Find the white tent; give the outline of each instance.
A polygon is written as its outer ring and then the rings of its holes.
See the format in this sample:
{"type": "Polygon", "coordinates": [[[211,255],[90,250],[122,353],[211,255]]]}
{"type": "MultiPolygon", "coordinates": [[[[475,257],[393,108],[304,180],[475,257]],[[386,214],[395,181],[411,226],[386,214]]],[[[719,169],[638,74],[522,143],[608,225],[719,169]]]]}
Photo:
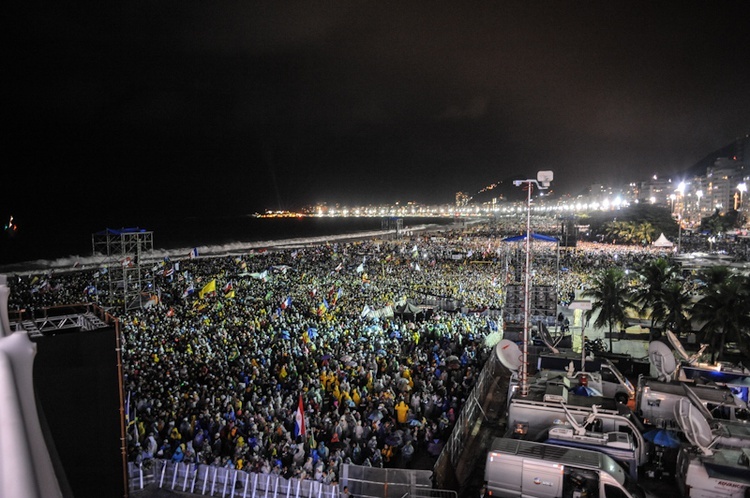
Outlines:
{"type": "Polygon", "coordinates": [[[672,247],[674,244],[667,239],[663,233],[661,233],[659,237],[652,244],[653,246],[658,247],[672,247]]]}

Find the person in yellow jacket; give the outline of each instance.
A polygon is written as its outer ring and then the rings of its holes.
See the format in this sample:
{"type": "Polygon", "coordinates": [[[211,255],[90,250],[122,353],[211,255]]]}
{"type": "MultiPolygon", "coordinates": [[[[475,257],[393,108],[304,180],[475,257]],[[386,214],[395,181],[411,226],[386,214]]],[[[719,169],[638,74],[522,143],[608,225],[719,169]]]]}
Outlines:
{"type": "Polygon", "coordinates": [[[403,425],[407,423],[407,416],[409,409],[408,405],[404,401],[401,397],[398,402],[394,408],[396,412],[397,418],[399,425],[403,425]]]}

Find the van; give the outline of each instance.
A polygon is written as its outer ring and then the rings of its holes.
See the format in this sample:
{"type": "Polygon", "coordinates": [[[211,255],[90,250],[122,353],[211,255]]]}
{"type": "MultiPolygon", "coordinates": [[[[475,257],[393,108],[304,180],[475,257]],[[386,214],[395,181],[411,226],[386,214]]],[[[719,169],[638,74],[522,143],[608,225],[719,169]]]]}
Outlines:
{"type": "Polygon", "coordinates": [[[707,457],[686,446],[681,448],[677,456],[676,473],[676,480],[681,496],[693,498],[745,498],[750,487],[750,467],[748,463],[750,456],[750,449],[744,448],[736,449],[724,448],[717,451],[723,461],[731,461],[733,467],[745,467],[732,473],[726,473],[726,465],[722,465],[717,468],[713,464],[716,459],[714,455],[707,457]]]}
{"type": "Polygon", "coordinates": [[[515,395],[509,404],[507,413],[508,433],[523,435],[527,440],[542,441],[548,438],[548,430],[565,422],[571,414],[578,424],[582,424],[592,415],[594,403],[599,406],[592,430],[599,433],[620,432],[630,435],[637,466],[640,467],[648,461],[648,444],[642,435],[646,430],[639,420],[626,405],[619,404],[596,397],[582,397],[571,395],[565,402],[565,406],[555,401],[546,401],[535,392],[531,392],[526,399],[515,395]]]}
{"type": "Polygon", "coordinates": [[[508,438],[495,438],[486,457],[485,478],[487,496],[502,498],[521,497],[548,498],[577,497],[608,497],[643,498],[647,496],[643,489],[609,456],[595,451],[508,438]]]}
{"type": "MultiPolygon", "coordinates": [[[[643,419],[643,424],[666,428],[676,427],[676,421],[674,415],[675,406],[679,400],[685,397],[685,390],[682,385],[683,381],[671,381],[667,382],[647,377],[639,376],[636,400],[636,413],[643,419]]],[[[729,421],[745,420],[747,416],[746,404],[734,396],[730,388],[723,386],[699,385],[692,383],[687,384],[714,418],[729,421]]]]}
{"type": "Polygon", "coordinates": [[[581,354],[558,353],[560,354],[540,354],[537,363],[538,370],[567,370],[572,361],[575,371],[584,369],[588,372],[600,373],[601,379],[601,387],[603,396],[614,399],[620,403],[625,403],[635,398],[636,390],[632,384],[608,358],[587,358],[582,365],[581,354]]]}

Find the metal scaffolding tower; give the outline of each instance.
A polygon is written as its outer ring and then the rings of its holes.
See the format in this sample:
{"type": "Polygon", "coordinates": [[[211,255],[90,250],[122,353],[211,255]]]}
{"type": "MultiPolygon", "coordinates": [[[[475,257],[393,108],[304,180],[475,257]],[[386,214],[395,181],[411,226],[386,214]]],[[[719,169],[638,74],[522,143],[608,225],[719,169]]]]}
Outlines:
{"type": "Polygon", "coordinates": [[[106,276],[108,288],[108,305],[127,311],[140,308],[147,302],[154,290],[153,274],[146,265],[153,264],[153,232],[138,228],[124,228],[122,229],[106,229],[92,235],[92,242],[94,254],[101,254],[106,257],[104,265],[107,269],[106,276]]]}

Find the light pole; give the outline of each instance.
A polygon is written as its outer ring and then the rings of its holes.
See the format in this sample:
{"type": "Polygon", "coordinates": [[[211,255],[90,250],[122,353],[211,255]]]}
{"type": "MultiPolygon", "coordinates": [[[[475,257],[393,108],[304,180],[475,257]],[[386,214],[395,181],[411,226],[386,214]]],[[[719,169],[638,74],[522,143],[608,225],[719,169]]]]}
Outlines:
{"type": "Polygon", "coordinates": [[[680,182],[676,190],[680,194],[681,200],[680,209],[678,215],[678,240],[677,253],[679,254],[681,251],[681,242],[682,220],[682,216],[684,200],[685,182],[680,182]]]}
{"type": "Polygon", "coordinates": [[[527,216],[526,239],[525,273],[524,296],[524,320],[522,358],[520,373],[521,396],[527,397],[529,389],[528,370],[528,353],[530,309],[531,263],[530,255],[531,247],[531,195],[534,184],[541,190],[548,189],[553,178],[553,171],[539,171],[536,179],[517,180],[513,181],[514,186],[520,186],[525,184],[527,187],[527,216]]]}

